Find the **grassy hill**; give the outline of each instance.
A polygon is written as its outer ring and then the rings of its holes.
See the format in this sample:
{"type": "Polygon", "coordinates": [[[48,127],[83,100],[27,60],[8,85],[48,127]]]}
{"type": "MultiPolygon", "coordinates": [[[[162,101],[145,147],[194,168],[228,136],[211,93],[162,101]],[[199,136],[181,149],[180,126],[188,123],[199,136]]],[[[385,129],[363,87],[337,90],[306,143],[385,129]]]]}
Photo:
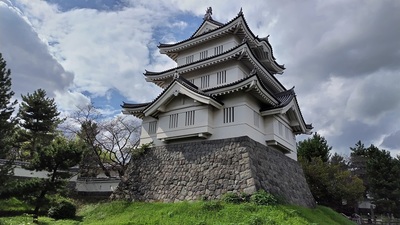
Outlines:
{"type": "MultiPolygon", "coordinates": [[[[238,204],[229,204],[221,202],[200,202],[160,203],[141,203],[139,202],[131,203],[119,201],[105,203],[87,204],[81,206],[77,218],[73,220],[62,220],[56,221],[46,217],[39,217],[40,224],[61,224],[65,225],[76,224],[111,224],[109,225],[120,224],[151,225],[156,224],[165,225],[186,224],[190,225],[227,224],[231,225],[236,224],[250,225],[267,224],[275,224],[300,225],[304,224],[335,225],[355,225],[353,223],[334,211],[326,207],[319,206],[315,209],[311,209],[295,206],[278,205],[276,206],[260,206],[248,203],[238,204]]],[[[32,224],[32,218],[26,215],[11,217],[4,217],[0,218],[0,225],[7,224],[32,224]]]]}

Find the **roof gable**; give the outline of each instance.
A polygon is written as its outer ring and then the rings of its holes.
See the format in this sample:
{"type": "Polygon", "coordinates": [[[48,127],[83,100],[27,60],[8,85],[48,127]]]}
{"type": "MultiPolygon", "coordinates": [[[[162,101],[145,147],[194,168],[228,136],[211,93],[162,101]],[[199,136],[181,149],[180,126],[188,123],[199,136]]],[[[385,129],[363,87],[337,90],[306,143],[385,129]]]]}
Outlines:
{"type": "Polygon", "coordinates": [[[192,86],[188,85],[182,78],[179,77],[174,79],[174,80],[156,99],[143,110],[144,116],[156,116],[160,112],[166,112],[166,106],[177,96],[181,94],[186,96],[198,102],[205,104],[211,105],[219,109],[222,108],[223,104],[213,97],[207,94],[197,90],[192,86]]]}
{"type": "Polygon", "coordinates": [[[200,26],[191,37],[192,38],[201,34],[206,33],[218,28],[224,24],[218,22],[211,19],[209,20],[204,20],[202,24],[200,26]]]}

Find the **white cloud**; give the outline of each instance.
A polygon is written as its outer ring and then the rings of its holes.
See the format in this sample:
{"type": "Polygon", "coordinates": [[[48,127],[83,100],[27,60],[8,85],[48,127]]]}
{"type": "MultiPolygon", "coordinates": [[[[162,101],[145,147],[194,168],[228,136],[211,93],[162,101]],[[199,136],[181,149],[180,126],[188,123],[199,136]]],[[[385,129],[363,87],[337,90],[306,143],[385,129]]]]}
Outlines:
{"type": "MultiPolygon", "coordinates": [[[[271,35],[269,39],[278,63],[284,64],[288,68],[283,75],[276,77],[288,88],[294,86],[306,122],[313,123],[315,130],[326,136],[329,144],[343,151],[360,139],[367,140],[379,144],[397,130],[395,126],[400,123],[397,115],[400,111],[398,90],[396,86],[400,81],[397,75],[400,71],[398,47],[400,43],[399,29],[394,29],[400,22],[400,3],[396,1],[369,1],[361,4],[357,1],[308,1],[302,2],[273,0],[267,1],[258,0],[249,5],[247,1],[182,1],[128,0],[114,10],[78,9],[63,11],[45,1],[20,0],[12,3],[6,2],[1,4],[0,37],[1,50],[12,69],[16,88],[25,93],[39,87],[45,87],[53,93],[62,107],[67,108],[77,102],[87,102],[88,98],[79,92],[89,92],[93,96],[109,97],[114,89],[129,101],[143,102],[152,100],[161,90],[154,85],[144,81],[143,74],[144,70],[161,71],[172,67],[176,64],[165,55],[160,55],[156,46],[158,42],[167,43],[180,41],[184,31],[187,38],[201,23],[206,7],[213,6],[213,18],[221,22],[227,22],[237,15],[241,7],[249,26],[255,34],[261,37],[271,35]]],[[[108,108],[107,113],[112,113],[114,109],[108,108]]]]}
{"type": "Polygon", "coordinates": [[[16,93],[15,97],[19,99],[21,94],[25,95],[39,88],[45,89],[49,97],[55,97],[56,93],[64,95],[64,100],[69,101],[73,96],[82,95],[79,93],[67,91],[74,78],[74,73],[65,70],[49,52],[46,45],[40,39],[36,32],[32,29],[31,25],[27,22],[26,18],[22,17],[21,12],[9,2],[0,2],[0,34],[1,32],[0,41],[1,51],[9,69],[11,69],[12,89],[16,93]]]}

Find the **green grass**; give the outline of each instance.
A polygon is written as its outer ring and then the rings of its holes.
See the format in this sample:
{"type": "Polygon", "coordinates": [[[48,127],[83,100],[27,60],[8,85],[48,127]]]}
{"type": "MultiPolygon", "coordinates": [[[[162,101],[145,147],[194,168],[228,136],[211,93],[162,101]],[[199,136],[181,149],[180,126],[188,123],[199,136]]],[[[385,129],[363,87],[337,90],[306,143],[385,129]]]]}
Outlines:
{"type": "MultiPolygon", "coordinates": [[[[267,224],[300,225],[304,224],[355,225],[353,223],[334,211],[328,208],[320,206],[314,209],[310,209],[296,206],[286,206],[282,205],[274,206],[259,206],[247,203],[237,205],[218,202],[191,202],[169,203],[143,203],[139,202],[131,203],[120,201],[94,204],[86,204],[81,207],[76,220],[63,220],[55,221],[46,217],[39,217],[39,223],[44,225],[51,224],[61,224],[65,225],[76,224],[120,224],[151,225],[156,224],[169,225],[176,224],[183,225],[187,224],[194,225],[222,224],[248,225],[267,224]]],[[[0,218],[0,225],[11,224],[32,224],[32,218],[28,215],[21,215],[23,216],[7,217],[0,218]]]]}
{"type": "Polygon", "coordinates": [[[0,201],[0,211],[27,211],[31,209],[28,205],[22,202],[15,198],[11,198],[9,199],[0,201]]]}

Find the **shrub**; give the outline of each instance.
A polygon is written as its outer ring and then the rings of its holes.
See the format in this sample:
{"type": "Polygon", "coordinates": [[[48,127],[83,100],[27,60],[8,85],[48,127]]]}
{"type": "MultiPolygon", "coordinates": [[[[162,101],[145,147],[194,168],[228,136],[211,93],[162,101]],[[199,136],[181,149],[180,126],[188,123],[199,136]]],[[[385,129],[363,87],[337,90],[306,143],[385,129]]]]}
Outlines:
{"type": "Polygon", "coordinates": [[[241,203],[250,202],[250,196],[252,196],[243,192],[239,194],[238,194],[231,192],[227,192],[229,193],[225,193],[222,197],[222,201],[226,202],[227,203],[239,204],[241,203]]]}
{"type": "Polygon", "coordinates": [[[250,199],[251,195],[244,192],[242,192],[240,193],[240,197],[242,201],[243,202],[250,202],[250,199]]]}
{"type": "Polygon", "coordinates": [[[76,205],[70,200],[66,198],[57,198],[48,211],[48,216],[55,219],[61,219],[74,218],[76,213],[76,205]]]}
{"type": "Polygon", "coordinates": [[[225,203],[229,203],[238,204],[242,202],[241,196],[240,198],[236,193],[228,192],[229,193],[225,193],[222,197],[222,201],[227,202],[225,203]]]}
{"type": "Polygon", "coordinates": [[[260,205],[277,205],[278,203],[277,199],[271,194],[266,192],[263,190],[259,190],[250,197],[250,201],[255,204],[260,205]]]}

